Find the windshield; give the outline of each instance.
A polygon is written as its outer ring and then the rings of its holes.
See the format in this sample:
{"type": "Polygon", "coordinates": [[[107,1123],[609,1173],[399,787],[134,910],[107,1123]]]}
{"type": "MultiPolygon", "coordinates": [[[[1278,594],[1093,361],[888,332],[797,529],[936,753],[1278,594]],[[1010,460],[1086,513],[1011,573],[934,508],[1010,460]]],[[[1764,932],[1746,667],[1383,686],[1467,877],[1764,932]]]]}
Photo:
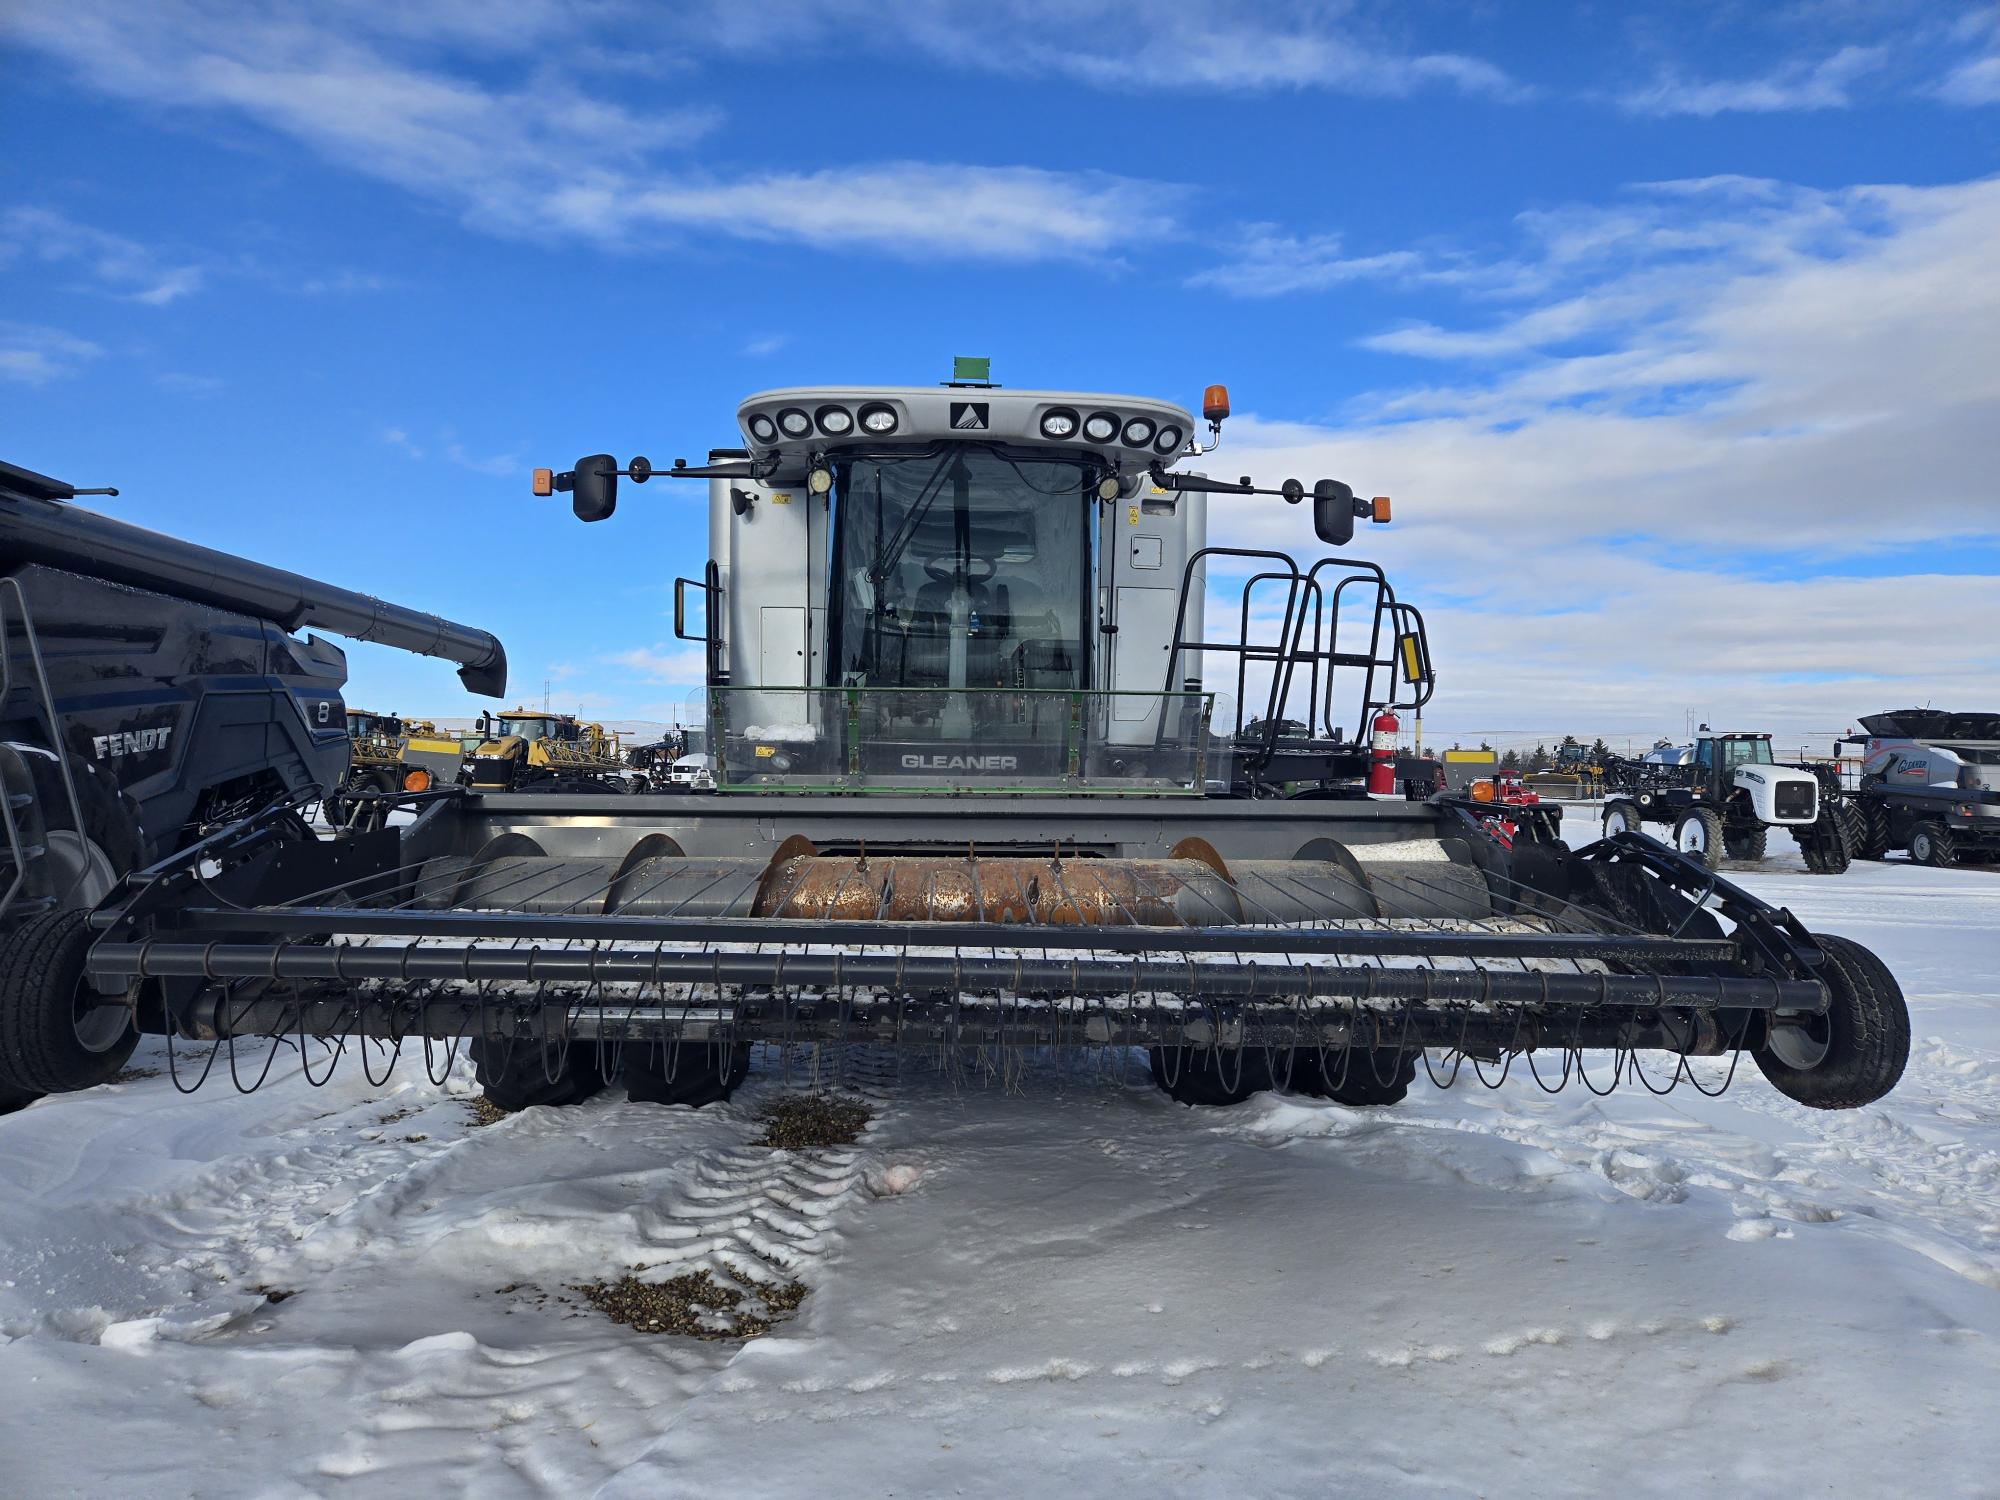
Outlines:
{"type": "Polygon", "coordinates": [[[1085,466],[1068,461],[1016,460],[985,448],[953,444],[940,453],[852,460],[836,465],[833,614],[828,681],[839,686],[972,689],[1070,689],[1082,686],[1083,614],[1089,575],[1089,496],[1085,466]]]}
{"type": "Polygon", "coordinates": [[[1773,764],[1773,754],[1770,741],[1766,739],[1739,738],[1722,741],[1724,770],[1743,764],[1773,764]]]}
{"type": "Polygon", "coordinates": [[[530,717],[500,717],[496,723],[495,738],[515,736],[531,741],[543,738],[548,732],[548,722],[542,718],[530,717]]]}

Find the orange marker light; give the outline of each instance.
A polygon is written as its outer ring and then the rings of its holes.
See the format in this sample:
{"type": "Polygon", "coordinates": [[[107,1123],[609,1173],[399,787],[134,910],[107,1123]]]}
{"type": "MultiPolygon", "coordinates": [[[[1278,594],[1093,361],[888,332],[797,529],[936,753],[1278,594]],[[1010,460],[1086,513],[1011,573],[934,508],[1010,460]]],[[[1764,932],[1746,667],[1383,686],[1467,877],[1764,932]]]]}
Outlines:
{"type": "Polygon", "coordinates": [[[1203,417],[1211,423],[1220,423],[1230,415],[1230,402],[1226,386],[1218,384],[1208,386],[1205,390],[1203,400],[1203,417]]]}
{"type": "Polygon", "coordinates": [[[410,792],[423,792],[431,788],[432,780],[430,772],[420,767],[407,772],[403,779],[403,790],[410,792]]]}
{"type": "Polygon", "coordinates": [[[552,495],[554,490],[554,479],[553,470],[549,468],[535,468],[532,472],[532,493],[538,497],[547,497],[552,495]]]}
{"type": "Polygon", "coordinates": [[[1371,500],[1372,510],[1372,522],[1377,523],[1388,523],[1391,519],[1391,501],[1389,496],[1376,496],[1371,500]]]}
{"type": "Polygon", "coordinates": [[[1493,801],[1497,793],[1493,782],[1489,780],[1480,780],[1472,784],[1467,791],[1471,800],[1480,803],[1488,803],[1493,801]]]}

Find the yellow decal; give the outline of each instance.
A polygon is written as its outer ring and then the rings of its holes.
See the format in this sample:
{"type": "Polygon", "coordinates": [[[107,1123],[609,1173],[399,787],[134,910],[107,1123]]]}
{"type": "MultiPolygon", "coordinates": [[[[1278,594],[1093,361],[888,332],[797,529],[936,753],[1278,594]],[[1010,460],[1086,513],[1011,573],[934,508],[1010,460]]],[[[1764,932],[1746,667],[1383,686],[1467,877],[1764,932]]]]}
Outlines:
{"type": "Polygon", "coordinates": [[[1137,506],[1132,506],[1128,508],[1128,524],[1135,526],[1139,524],[1140,518],[1140,508],[1137,506]]]}
{"type": "Polygon", "coordinates": [[[754,750],[757,758],[772,758],[776,752],[774,746],[766,745],[757,745],[754,750]]]}
{"type": "Polygon", "coordinates": [[[792,501],[792,495],[788,492],[772,492],[769,497],[770,502],[775,505],[789,505],[792,501]]]}

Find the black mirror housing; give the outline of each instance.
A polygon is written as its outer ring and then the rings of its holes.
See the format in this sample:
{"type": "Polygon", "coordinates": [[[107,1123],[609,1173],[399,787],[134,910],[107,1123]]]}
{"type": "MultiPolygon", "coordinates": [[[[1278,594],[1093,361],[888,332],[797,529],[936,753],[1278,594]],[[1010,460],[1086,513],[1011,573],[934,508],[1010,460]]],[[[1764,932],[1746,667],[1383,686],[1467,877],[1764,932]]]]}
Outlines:
{"type": "Polygon", "coordinates": [[[1332,546],[1343,546],[1352,540],[1355,520],[1354,494],[1350,486],[1339,481],[1324,479],[1315,484],[1313,491],[1315,532],[1321,541],[1332,546]]]}
{"type": "Polygon", "coordinates": [[[572,506],[575,516],[586,523],[602,521],[611,517],[616,508],[618,462],[609,454],[597,454],[578,459],[574,467],[572,481],[572,506]]]}

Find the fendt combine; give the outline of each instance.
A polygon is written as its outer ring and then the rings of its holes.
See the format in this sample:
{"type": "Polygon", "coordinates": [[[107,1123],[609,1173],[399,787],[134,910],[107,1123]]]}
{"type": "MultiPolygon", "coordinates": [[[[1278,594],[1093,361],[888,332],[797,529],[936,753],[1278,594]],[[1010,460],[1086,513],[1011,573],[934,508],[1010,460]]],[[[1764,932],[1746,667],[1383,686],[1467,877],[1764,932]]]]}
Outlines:
{"type": "Polygon", "coordinates": [[[249,815],[279,819],[295,841],[312,837],[299,811],[328,795],[349,774],[350,734],[342,698],[347,663],[339,647],[298,630],[311,627],[456,662],[467,689],[496,696],[504,690],[507,658],[489,633],[98,515],[71,503],[80,494],[103,494],[0,462],[0,932],[0,1108],[102,1082],[121,1066],[136,1042],[135,1024],[159,1030],[171,1020],[122,977],[97,982],[81,977],[90,908],[119,895],[125,877],[249,815]]]}
{"type": "Polygon", "coordinates": [[[1429,1054],[1483,1068],[1542,1052],[1541,1082],[1703,1081],[1688,1058],[1748,1052],[1786,1095],[1815,1107],[1858,1107],[1894,1086],[1908,1051],[1908,1019],[1896,980],[1858,944],[1821,935],[1642,833],[1566,848],[1553,807],[1395,794],[1394,715],[1420,708],[1434,686],[1424,622],[1373,562],[1208,543],[1209,507],[1310,501],[1317,536],[1336,550],[1389,508],[1331,480],[1266,489],[1176,469],[1219,439],[1227,393],[1207,392],[1208,445],[1189,411],[1158,399],[958,386],[771,390],[741,403],[736,443],[667,470],[597,454],[535,481],[593,523],[612,519],[621,479],[704,482],[712,554],[703,577],[677,583],[677,632],[703,647],[716,793],[450,792],[415,798],[408,824],[316,841],[278,804],[158,863],[99,909],[88,982],[132,995],[141,1017],[209,1050],[176,1072],[237,1063],[238,1038],[295,1038],[315,1070],[355,1038],[423,1048],[467,1037],[489,1096],[506,1107],[574,1101],[615,1080],[640,1099],[699,1104],[726,1096],[743,1077],[751,1044],[903,1044],[995,1065],[1044,1048],[1145,1049],[1158,1086],[1186,1104],[1227,1104],[1274,1085],[1360,1105],[1399,1100],[1429,1054]]]}

